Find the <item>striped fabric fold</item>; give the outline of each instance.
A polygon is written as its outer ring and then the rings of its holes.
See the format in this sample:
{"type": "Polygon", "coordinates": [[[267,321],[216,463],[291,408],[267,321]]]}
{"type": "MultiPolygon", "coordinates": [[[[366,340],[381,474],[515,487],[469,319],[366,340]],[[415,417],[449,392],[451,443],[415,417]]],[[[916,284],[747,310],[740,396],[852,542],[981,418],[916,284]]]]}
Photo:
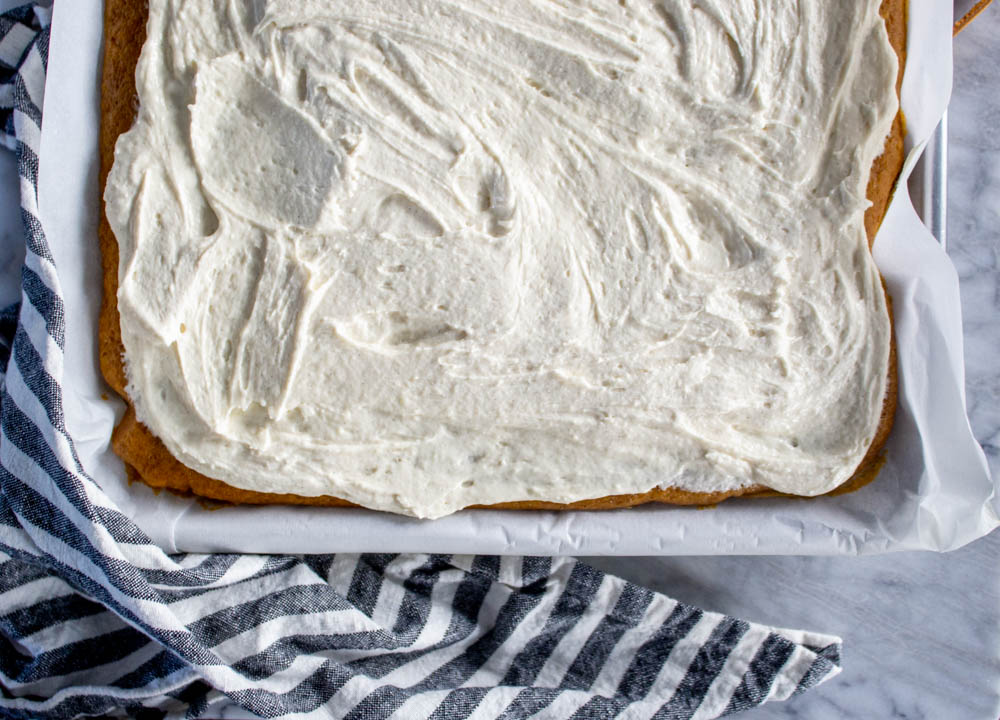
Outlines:
{"type": "Polygon", "coordinates": [[[119,509],[81,465],[63,418],[65,315],[59,277],[38,214],[37,179],[50,14],[46,9],[26,5],[0,16],[0,142],[17,154],[26,251],[20,304],[0,312],[0,658],[0,715],[12,718],[68,718],[97,715],[143,717],[516,718],[715,718],[791,697],[839,673],[840,644],[837,638],[779,630],[691,607],[566,558],[417,555],[334,555],[290,556],[165,554],[119,509]]]}

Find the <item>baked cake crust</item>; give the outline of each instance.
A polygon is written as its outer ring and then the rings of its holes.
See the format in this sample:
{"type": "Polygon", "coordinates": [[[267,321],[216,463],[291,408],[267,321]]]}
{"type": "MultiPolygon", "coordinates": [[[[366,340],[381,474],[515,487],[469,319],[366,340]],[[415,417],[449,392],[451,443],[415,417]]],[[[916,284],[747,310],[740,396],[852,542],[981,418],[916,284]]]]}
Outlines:
{"type": "MultiPolygon", "coordinates": [[[[120,323],[117,302],[119,255],[117,242],[102,208],[98,233],[103,273],[103,300],[99,321],[99,351],[101,370],[108,384],[128,403],[128,410],[112,435],[112,448],[125,462],[130,480],[139,480],[151,486],[222,501],[245,504],[295,504],[333,506],[357,506],[347,501],[331,496],[310,497],[243,490],[200,474],[177,460],[157,437],[138,421],[127,394],[120,323]]],[[[147,5],[135,0],[105,0],[105,45],[101,95],[100,162],[101,197],[113,162],[115,142],[134,122],[138,104],[135,86],[135,70],[146,35],[147,5]]],[[[499,509],[584,509],[589,510],[622,508],[653,502],[681,505],[711,505],[734,496],[759,497],[782,495],[760,485],[723,492],[701,493],[672,488],[652,490],[646,493],[616,495],[565,504],[540,501],[509,502],[488,506],[499,509]]],[[[895,119],[882,154],[874,161],[866,195],[872,204],[865,215],[865,229],[871,246],[878,228],[885,215],[903,160],[904,119],[900,111],[895,119]]],[[[893,425],[898,395],[898,384],[895,339],[893,335],[890,351],[887,389],[878,429],[873,441],[851,478],[828,495],[854,491],[874,479],[884,459],[882,452],[893,425]]],[[[899,93],[905,61],[906,37],[906,0],[883,0],[880,11],[886,23],[890,41],[900,60],[896,86],[899,93]]]]}

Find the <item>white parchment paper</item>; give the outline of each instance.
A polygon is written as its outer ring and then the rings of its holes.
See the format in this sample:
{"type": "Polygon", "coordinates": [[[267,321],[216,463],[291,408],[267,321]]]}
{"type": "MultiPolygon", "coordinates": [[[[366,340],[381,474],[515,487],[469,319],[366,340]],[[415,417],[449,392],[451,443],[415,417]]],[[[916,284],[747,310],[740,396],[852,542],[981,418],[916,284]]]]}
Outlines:
{"type": "Polygon", "coordinates": [[[284,507],[234,507],[208,511],[196,502],[126,484],[123,466],[109,449],[110,433],[123,407],[102,381],[97,365],[96,330],[101,288],[96,232],[98,215],[97,148],[102,6],[100,0],[74,0],[55,3],[40,162],[41,218],[59,270],[66,307],[65,415],[83,465],[127,514],[166,550],[295,553],[346,551],[413,551],[510,554],[856,554],[908,549],[953,550],[998,526],[998,502],[983,453],[972,436],[965,410],[963,358],[958,280],[950,260],[916,216],[906,192],[905,178],[945,109],[951,90],[951,2],[910,2],[909,57],[901,96],[909,133],[905,174],[873,249],[893,299],[899,352],[900,400],[895,428],[887,447],[887,462],[877,480],[859,491],[839,497],[729,501],[709,510],[654,505],[609,512],[522,512],[466,511],[432,522],[355,509],[284,507]]]}

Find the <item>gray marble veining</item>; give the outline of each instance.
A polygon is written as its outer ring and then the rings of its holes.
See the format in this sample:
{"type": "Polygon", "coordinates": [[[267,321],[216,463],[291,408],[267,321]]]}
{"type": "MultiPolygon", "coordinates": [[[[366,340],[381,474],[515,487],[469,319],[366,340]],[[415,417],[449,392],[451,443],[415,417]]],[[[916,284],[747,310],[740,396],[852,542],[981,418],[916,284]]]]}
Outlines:
{"type": "Polygon", "coordinates": [[[997,356],[1000,349],[1000,182],[1000,78],[996,64],[1000,58],[1000,6],[993,5],[955,40],[955,83],[950,114],[949,251],[960,277],[965,331],[968,405],[973,428],[985,450],[993,473],[1000,471],[1000,363],[997,356]]]}

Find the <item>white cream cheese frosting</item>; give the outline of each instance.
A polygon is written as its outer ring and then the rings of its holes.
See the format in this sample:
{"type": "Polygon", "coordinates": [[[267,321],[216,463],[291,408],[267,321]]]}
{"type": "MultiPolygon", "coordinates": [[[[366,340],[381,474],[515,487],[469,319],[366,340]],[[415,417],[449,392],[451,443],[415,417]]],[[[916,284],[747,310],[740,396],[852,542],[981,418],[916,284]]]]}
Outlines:
{"type": "Polygon", "coordinates": [[[352,0],[151,0],[148,37],[136,72],[140,106],[135,126],[119,139],[105,198],[121,254],[118,297],[129,393],[139,418],[186,465],[240,489],[312,496],[328,493],[374,509],[434,518],[470,505],[522,500],[570,501],[669,487],[708,492],[759,485],[804,496],[827,492],[850,477],[875,436],[885,393],[891,335],[886,302],[862,227],[867,179],[896,112],[896,61],[875,0],[352,0]]]}

